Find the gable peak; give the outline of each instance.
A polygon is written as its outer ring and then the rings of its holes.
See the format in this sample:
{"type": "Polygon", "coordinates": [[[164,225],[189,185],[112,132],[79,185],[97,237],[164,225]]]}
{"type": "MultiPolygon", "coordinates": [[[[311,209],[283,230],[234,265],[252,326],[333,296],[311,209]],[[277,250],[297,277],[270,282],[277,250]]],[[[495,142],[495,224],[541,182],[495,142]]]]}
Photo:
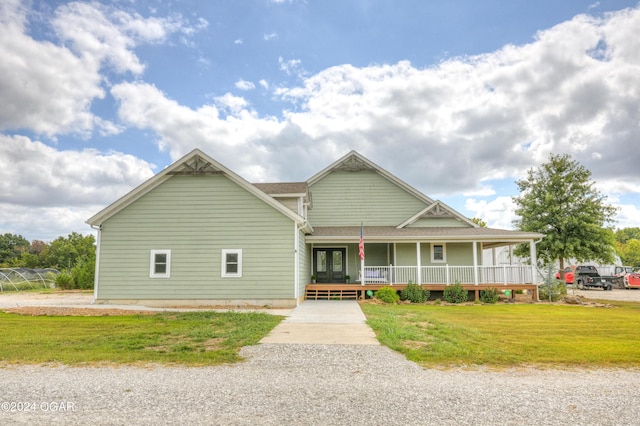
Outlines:
{"type": "Polygon", "coordinates": [[[175,170],[171,171],[170,174],[175,175],[201,175],[224,174],[225,172],[210,161],[198,153],[194,153],[193,155],[189,156],[180,164],[176,166],[175,170]]]}
{"type": "Polygon", "coordinates": [[[337,164],[332,170],[336,171],[357,172],[367,170],[376,170],[371,164],[366,161],[353,150],[346,158],[337,164]]]}

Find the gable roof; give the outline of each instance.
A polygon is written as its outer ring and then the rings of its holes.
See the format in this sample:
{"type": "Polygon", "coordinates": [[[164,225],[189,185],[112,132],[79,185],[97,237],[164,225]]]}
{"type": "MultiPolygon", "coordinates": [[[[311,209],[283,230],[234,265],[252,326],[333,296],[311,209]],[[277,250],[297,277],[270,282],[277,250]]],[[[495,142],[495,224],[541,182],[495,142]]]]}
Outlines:
{"type": "Polygon", "coordinates": [[[412,195],[430,205],[435,201],[374,163],[355,151],[352,151],[347,154],[307,180],[309,187],[334,171],[346,171],[353,172],[365,170],[372,170],[412,195]]]}
{"type": "Polygon", "coordinates": [[[99,226],[105,221],[169,179],[173,176],[180,175],[223,175],[236,184],[249,192],[298,224],[305,227],[307,231],[312,231],[311,227],[304,218],[286,207],[276,200],[223,165],[198,149],[194,150],[184,156],[113,203],[90,218],[85,222],[92,226],[99,226]]]}
{"type": "Polygon", "coordinates": [[[279,196],[306,196],[308,191],[308,186],[306,182],[285,182],[283,183],[254,183],[253,185],[262,191],[272,196],[276,195],[279,196]]]}
{"type": "Polygon", "coordinates": [[[445,204],[438,200],[396,227],[399,229],[404,228],[422,218],[452,217],[469,225],[475,228],[480,227],[478,225],[445,204]]]}

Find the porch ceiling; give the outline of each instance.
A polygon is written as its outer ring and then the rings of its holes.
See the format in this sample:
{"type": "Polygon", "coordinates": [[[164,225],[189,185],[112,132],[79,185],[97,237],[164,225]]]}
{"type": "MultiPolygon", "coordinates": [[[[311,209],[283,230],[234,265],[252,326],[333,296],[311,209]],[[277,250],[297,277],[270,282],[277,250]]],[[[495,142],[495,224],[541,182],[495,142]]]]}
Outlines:
{"type": "MultiPolygon", "coordinates": [[[[544,234],[488,228],[454,227],[428,227],[398,228],[391,226],[364,226],[363,231],[365,243],[384,242],[397,242],[428,241],[447,242],[478,241],[483,242],[485,247],[496,247],[504,245],[521,243],[542,238],[544,234]]],[[[314,232],[306,236],[307,242],[346,242],[350,243],[357,242],[360,236],[360,226],[345,226],[343,227],[314,227],[314,232]]]]}

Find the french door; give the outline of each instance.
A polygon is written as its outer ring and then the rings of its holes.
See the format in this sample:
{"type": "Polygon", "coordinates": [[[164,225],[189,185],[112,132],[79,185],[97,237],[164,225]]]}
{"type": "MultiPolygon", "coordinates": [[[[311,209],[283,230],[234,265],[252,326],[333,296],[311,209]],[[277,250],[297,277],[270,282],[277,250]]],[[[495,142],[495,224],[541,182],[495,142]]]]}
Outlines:
{"type": "Polygon", "coordinates": [[[346,274],[345,270],[346,268],[345,262],[346,258],[346,249],[342,248],[314,248],[313,252],[314,264],[314,273],[317,278],[317,283],[344,283],[346,274]]]}

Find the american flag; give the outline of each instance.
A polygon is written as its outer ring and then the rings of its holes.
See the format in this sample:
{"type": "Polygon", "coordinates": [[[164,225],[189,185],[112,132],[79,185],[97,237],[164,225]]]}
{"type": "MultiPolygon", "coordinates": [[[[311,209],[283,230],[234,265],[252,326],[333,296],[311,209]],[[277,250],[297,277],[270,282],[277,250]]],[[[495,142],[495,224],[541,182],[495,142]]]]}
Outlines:
{"type": "Polygon", "coordinates": [[[359,255],[361,260],[364,260],[365,256],[364,248],[363,231],[363,226],[361,225],[360,233],[359,248],[359,255]]]}

